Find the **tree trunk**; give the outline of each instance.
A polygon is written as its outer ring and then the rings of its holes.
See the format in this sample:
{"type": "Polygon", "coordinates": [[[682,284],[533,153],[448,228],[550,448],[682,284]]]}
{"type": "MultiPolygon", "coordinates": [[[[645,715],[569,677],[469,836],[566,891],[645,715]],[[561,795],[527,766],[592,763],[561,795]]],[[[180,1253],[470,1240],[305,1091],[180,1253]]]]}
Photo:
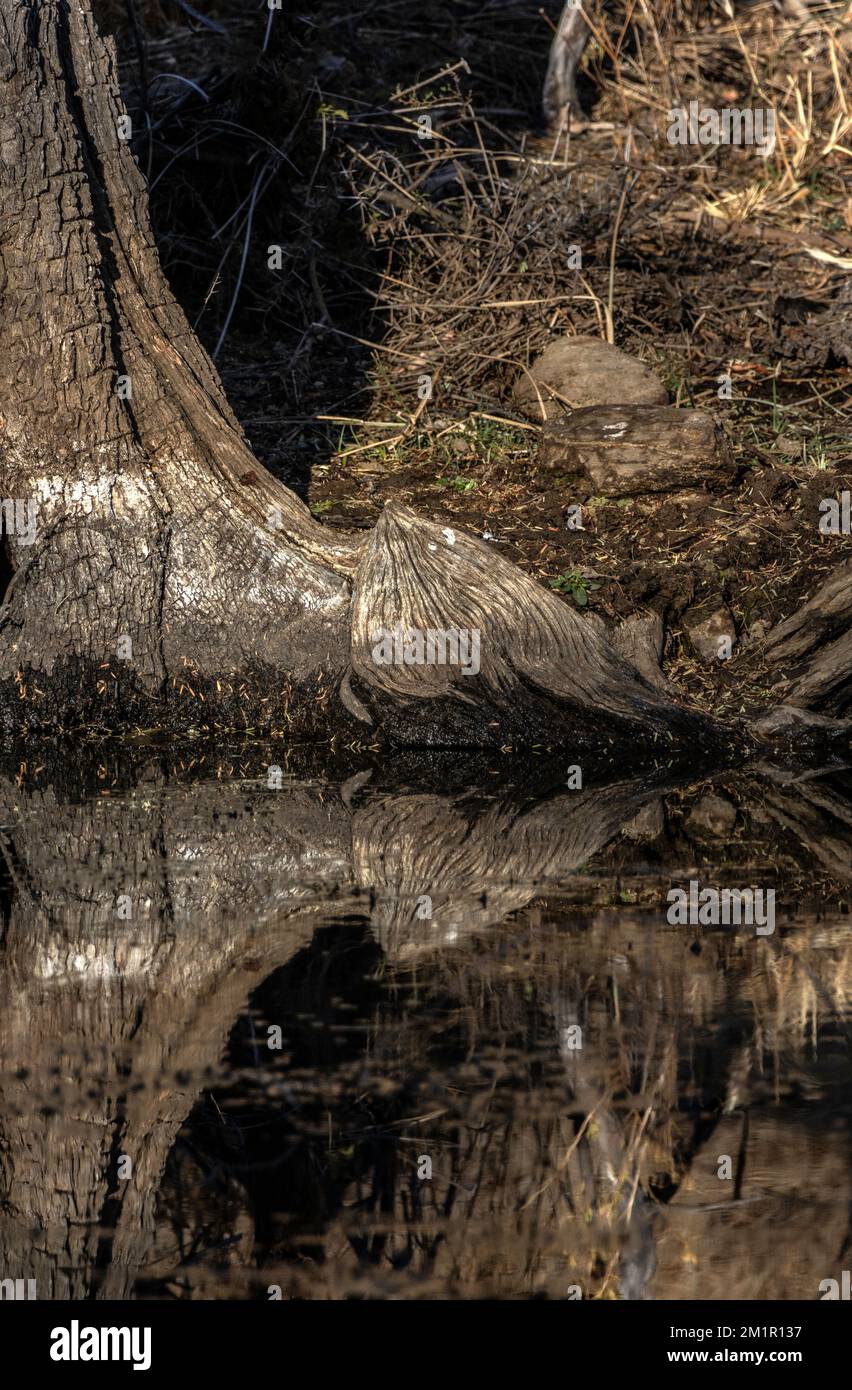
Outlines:
{"type": "Polygon", "coordinates": [[[655,751],[669,751],[674,737],[691,744],[707,727],[656,691],[566,604],[494,554],[493,548],[390,507],[367,540],[324,527],[253,458],[215,372],[164,281],[149,223],[146,187],[126,142],[113,44],[97,35],[88,0],[22,0],[1,15],[0,168],[0,485],[7,512],[17,500],[19,516],[5,543],[6,596],[0,615],[0,702],[6,721],[32,727],[259,727],[286,732],[338,729],[430,744],[639,743],[637,733],[650,733],[655,751]],[[376,664],[375,633],[402,628],[479,631],[482,656],[478,675],[454,665],[376,664]],[[24,523],[35,499],[35,529],[24,523]]]}

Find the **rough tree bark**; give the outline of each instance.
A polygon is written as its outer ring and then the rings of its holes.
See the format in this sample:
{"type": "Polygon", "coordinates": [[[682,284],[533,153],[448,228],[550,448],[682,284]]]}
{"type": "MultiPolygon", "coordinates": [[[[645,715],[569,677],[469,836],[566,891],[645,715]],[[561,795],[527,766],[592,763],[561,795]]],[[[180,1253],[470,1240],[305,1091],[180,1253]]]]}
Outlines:
{"type": "Polygon", "coordinates": [[[794,614],[771,629],[766,638],[764,652],[768,665],[780,674],[779,688],[787,704],[837,716],[846,714],[852,702],[852,559],[839,564],[811,598],[794,614]]]}
{"type": "Polygon", "coordinates": [[[14,0],[0,14],[0,294],[0,496],[38,501],[36,536],[6,535],[6,595],[0,618],[0,708],[27,727],[161,725],[173,727],[261,727],[293,731],[349,725],[367,735],[430,744],[629,743],[642,755],[637,733],[649,733],[656,752],[703,736],[704,725],[654,689],[580,616],[479,542],[390,507],[367,540],[322,526],[252,456],[208,357],[193,335],[162,274],[149,223],[145,183],[122,136],[122,111],[113,44],[97,35],[88,0],[14,0]],[[473,677],[452,666],[378,666],[371,657],[373,632],[401,624],[422,629],[481,629],[481,672],[473,677]]]}

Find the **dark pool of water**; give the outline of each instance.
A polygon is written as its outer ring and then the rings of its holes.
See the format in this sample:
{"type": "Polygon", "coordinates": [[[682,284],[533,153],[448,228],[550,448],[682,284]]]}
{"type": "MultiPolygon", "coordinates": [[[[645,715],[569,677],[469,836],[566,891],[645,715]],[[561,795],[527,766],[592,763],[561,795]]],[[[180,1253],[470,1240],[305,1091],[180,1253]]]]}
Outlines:
{"type": "Polygon", "coordinates": [[[335,772],[255,746],[223,759],[151,749],[51,767],[35,758],[0,782],[2,940],[0,944],[0,1278],[34,1280],[38,1298],[650,1298],[820,1298],[820,1284],[850,1266],[852,1073],[850,1068],[852,797],[844,768],[798,773],[766,765],[690,780],[676,773],[569,778],[566,768],[481,767],[353,764],[335,772]],[[740,898],[741,922],[705,920],[670,921],[672,889],[760,889],[763,929],[740,898]]]}

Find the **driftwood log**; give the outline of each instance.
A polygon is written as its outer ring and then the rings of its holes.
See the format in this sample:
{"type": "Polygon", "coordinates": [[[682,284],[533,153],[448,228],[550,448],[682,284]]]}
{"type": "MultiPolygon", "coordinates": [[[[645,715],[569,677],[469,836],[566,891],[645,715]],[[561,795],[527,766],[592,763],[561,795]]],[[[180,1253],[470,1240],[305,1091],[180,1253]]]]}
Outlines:
{"type": "Polygon", "coordinates": [[[544,466],[585,479],[588,492],[616,497],[641,495],[729,482],[735,470],[722,430],[707,412],[652,405],[609,405],[578,409],[565,419],[548,421],[542,428],[541,459],[544,466]]]}

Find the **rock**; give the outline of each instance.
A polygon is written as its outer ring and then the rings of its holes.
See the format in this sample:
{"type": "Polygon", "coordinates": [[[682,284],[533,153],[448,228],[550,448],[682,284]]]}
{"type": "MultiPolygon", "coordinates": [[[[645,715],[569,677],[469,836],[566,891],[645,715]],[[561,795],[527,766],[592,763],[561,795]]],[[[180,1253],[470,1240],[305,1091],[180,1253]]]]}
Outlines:
{"type": "Polygon", "coordinates": [[[668,403],[668,393],[656,375],[640,360],[598,338],[586,335],[555,339],[518,380],[514,389],[514,400],[519,410],[535,421],[560,418],[564,413],[560,401],[554,398],[553,391],[573,410],[595,405],[625,404],[650,405],[668,403]]]}
{"type": "Polygon", "coordinates": [[[703,511],[713,499],[711,494],[704,488],[683,491],[672,496],[671,501],[683,511],[685,515],[694,515],[703,511]]]}
{"type": "Polygon", "coordinates": [[[735,623],[732,614],[724,603],[709,612],[705,609],[690,609],[683,615],[683,626],[688,642],[694,653],[700,660],[708,664],[727,659],[724,655],[725,650],[730,655],[737,640],[735,623]],[[724,639],[728,639],[729,647],[724,646],[724,639]]]}
{"type": "Polygon", "coordinates": [[[726,482],[735,471],[724,435],[712,416],[700,410],[681,410],[671,406],[617,405],[582,409],[563,420],[546,422],[541,433],[540,458],[543,465],[585,478],[594,494],[618,497],[694,489],[708,482],[726,482]]]}
{"type": "Polygon", "coordinates": [[[731,802],[715,793],[708,793],[702,797],[690,811],[685,822],[687,830],[699,836],[714,839],[727,839],[734,828],[737,815],[736,807],[731,802]]]}

